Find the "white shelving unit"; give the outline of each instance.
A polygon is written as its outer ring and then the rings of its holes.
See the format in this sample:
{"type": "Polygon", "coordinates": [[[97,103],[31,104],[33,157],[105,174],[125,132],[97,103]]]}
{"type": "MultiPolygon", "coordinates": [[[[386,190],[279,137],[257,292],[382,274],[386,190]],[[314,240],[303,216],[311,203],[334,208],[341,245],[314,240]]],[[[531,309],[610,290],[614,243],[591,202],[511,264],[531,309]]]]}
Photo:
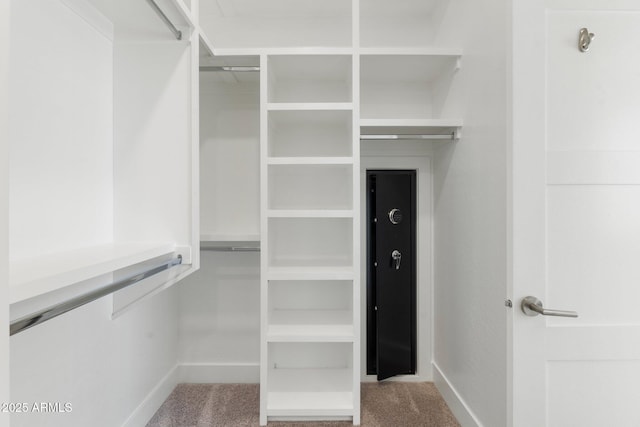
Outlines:
{"type": "Polygon", "coordinates": [[[266,55],[262,56],[262,185],[262,277],[261,410],[260,421],[262,425],[272,418],[315,418],[349,417],[359,424],[359,382],[353,374],[359,370],[359,316],[356,307],[359,303],[359,283],[357,279],[359,248],[353,243],[359,240],[358,203],[359,161],[353,76],[355,71],[352,55],[325,53],[321,55],[298,54],[266,55]]]}
{"type": "MultiPolygon", "coordinates": [[[[463,122],[449,96],[462,62],[462,50],[434,45],[440,27],[438,19],[447,3],[434,0],[404,0],[398,3],[379,0],[332,0],[311,4],[290,0],[279,0],[268,7],[258,0],[227,2],[200,1],[202,40],[207,52],[242,60],[260,57],[260,154],[259,158],[261,274],[261,366],[260,424],[273,419],[351,418],[355,424],[360,424],[360,321],[360,243],[360,135],[430,135],[437,139],[460,139],[463,122]]],[[[225,237],[215,226],[206,232],[209,239],[225,237]]],[[[247,232],[236,231],[238,237],[252,236],[256,228],[245,228],[247,232]]],[[[234,85],[246,77],[240,75],[228,80],[234,85]]]]}
{"type": "Polygon", "coordinates": [[[185,265],[177,278],[160,273],[167,283],[178,281],[198,268],[198,256],[190,251],[198,244],[197,179],[197,109],[192,100],[197,99],[198,87],[194,74],[197,50],[189,40],[196,32],[191,11],[182,0],[163,0],[158,4],[184,35],[179,42],[146,2],[88,0],[68,2],[17,2],[12,9],[12,39],[14,43],[10,60],[12,110],[9,130],[11,143],[10,240],[10,303],[15,304],[75,285],[155,258],[181,254],[185,265]],[[42,50],[47,55],[33,55],[42,50]]]}

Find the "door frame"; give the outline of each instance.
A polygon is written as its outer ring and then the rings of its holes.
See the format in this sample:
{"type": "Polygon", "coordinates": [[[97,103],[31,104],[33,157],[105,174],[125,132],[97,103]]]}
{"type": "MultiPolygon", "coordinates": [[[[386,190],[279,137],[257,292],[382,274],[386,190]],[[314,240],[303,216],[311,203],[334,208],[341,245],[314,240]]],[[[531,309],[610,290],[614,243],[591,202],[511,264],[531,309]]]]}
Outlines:
{"type": "MultiPolygon", "coordinates": [[[[417,213],[416,224],[416,334],[417,338],[416,355],[416,374],[395,376],[384,381],[395,381],[416,382],[433,381],[433,369],[432,365],[433,355],[433,182],[432,159],[428,149],[421,143],[418,149],[410,147],[403,149],[398,143],[394,142],[393,147],[377,149],[362,146],[361,163],[361,206],[366,206],[366,169],[415,170],[417,175],[416,184],[417,213]]],[[[366,322],[361,322],[361,381],[366,382],[377,382],[376,375],[366,375],[366,322]]],[[[361,313],[366,313],[366,286],[367,274],[366,251],[361,251],[361,313]]],[[[366,247],[367,240],[366,229],[366,209],[361,209],[361,247],[366,247]]]]}

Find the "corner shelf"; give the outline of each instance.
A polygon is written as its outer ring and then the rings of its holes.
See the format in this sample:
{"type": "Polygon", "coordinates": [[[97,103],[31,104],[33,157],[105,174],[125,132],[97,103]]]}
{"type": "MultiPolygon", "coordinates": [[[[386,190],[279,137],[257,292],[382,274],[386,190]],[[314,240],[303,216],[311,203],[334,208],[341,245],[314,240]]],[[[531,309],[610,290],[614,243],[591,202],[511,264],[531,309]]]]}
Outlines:
{"type": "Polygon", "coordinates": [[[460,137],[463,123],[462,119],[362,119],[360,122],[360,133],[364,135],[420,135],[424,134],[433,135],[441,135],[445,138],[459,139],[460,137]]]}

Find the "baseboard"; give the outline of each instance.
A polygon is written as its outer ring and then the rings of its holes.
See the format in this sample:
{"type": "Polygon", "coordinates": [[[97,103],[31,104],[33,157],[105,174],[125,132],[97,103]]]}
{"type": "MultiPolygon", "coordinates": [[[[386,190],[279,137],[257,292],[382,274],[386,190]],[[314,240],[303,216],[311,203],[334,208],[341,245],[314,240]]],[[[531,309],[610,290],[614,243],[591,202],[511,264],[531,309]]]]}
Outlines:
{"type": "Polygon", "coordinates": [[[260,383],[260,376],[259,363],[207,363],[203,364],[191,363],[184,363],[179,365],[178,370],[178,378],[180,383],[260,383]]]}
{"type": "Polygon", "coordinates": [[[163,377],[122,425],[122,427],[136,427],[145,426],[175,388],[178,383],[178,366],[176,365],[163,377]]]}
{"type": "Polygon", "coordinates": [[[454,415],[462,427],[482,427],[481,423],[450,382],[436,363],[433,362],[434,383],[454,415]]]}

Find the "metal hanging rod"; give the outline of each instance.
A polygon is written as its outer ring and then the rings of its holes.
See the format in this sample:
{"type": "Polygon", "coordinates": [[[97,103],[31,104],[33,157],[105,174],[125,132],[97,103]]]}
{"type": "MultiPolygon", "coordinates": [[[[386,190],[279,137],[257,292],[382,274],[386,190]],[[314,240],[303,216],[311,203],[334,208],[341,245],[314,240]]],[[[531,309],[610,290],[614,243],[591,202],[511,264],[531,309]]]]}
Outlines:
{"type": "Polygon", "coordinates": [[[154,10],[156,13],[167,26],[174,35],[177,40],[182,40],[182,32],[179,30],[177,28],[160,8],[157,3],[153,0],[146,0],[149,4],[154,10]]]}
{"type": "Polygon", "coordinates": [[[178,255],[177,257],[165,262],[142,273],[134,275],[101,288],[73,298],[22,317],[11,322],[10,327],[10,335],[14,335],[18,333],[79,307],[112,293],[127,287],[158,273],[171,268],[182,263],[182,256],[178,255]]]}
{"type": "Polygon", "coordinates": [[[446,134],[403,134],[369,135],[360,135],[360,140],[455,140],[457,135],[453,132],[446,134]]]}
{"type": "Polygon", "coordinates": [[[201,246],[201,250],[221,252],[260,252],[260,247],[246,246],[201,246]]]}
{"type": "Polygon", "coordinates": [[[261,67],[257,66],[200,66],[200,71],[219,72],[259,72],[261,67]]]}

